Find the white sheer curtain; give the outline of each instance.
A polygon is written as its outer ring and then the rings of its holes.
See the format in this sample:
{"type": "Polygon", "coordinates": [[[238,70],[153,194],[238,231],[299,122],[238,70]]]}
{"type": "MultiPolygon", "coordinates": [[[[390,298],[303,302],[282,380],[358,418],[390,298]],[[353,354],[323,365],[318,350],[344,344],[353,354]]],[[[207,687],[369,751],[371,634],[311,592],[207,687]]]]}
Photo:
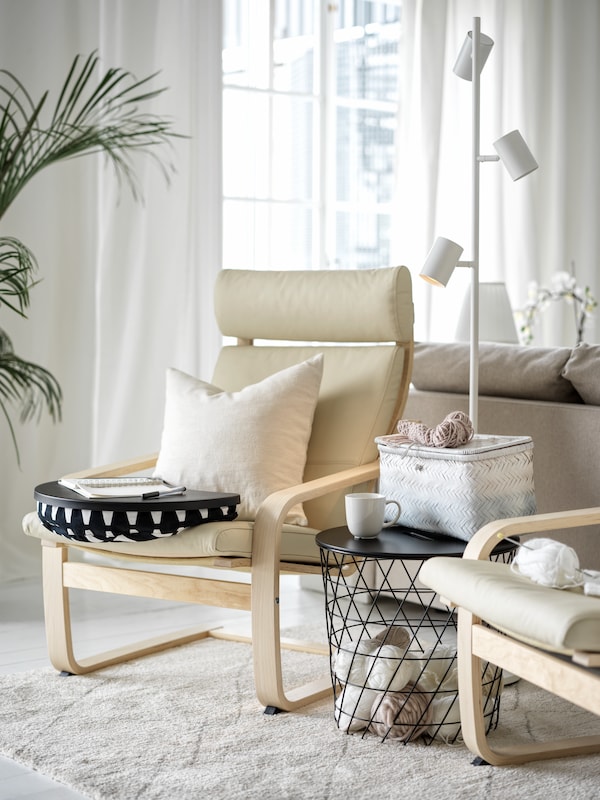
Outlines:
{"type": "MultiPolygon", "coordinates": [[[[600,67],[597,43],[600,36],[600,4],[595,0],[567,3],[562,0],[403,0],[403,44],[400,65],[404,87],[399,116],[397,222],[394,262],[406,263],[413,269],[417,308],[416,337],[425,340],[452,339],[460,302],[469,282],[468,270],[457,270],[446,290],[433,290],[416,277],[435,236],[445,236],[465,245],[464,258],[469,259],[471,212],[470,188],[471,84],[453,75],[452,68],[466,32],[471,29],[473,16],[481,16],[481,28],[495,43],[481,78],[481,152],[493,153],[492,141],[516,127],[522,132],[541,168],[514,184],[500,164],[481,165],[481,281],[505,280],[514,309],[525,305],[530,280],[549,287],[553,274],[574,264],[579,285],[589,285],[596,297],[600,294],[598,212],[600,197],[600,167],[595,140],[600,120],[600,67]]],[[[544,313],[533,344],[570,345],[575,343],[572,310],[565,303],[544,313]]],[[[599,341],[600,327],[596,317],[586,327],[586,341],[599,341]]]]}
{"type": "Polygon", "coordinates": [[[3,311],[0,323],[12,337],[18,354],[47,367],[59,379],[64,393],[63,421],[56,426],[43,417],[39,425],[16,426],[22,463],[19,471],[6,426],[0,424],[0,581],[37,573],[40,547],[22,535],[20,520],[33,506],[33,486],[75,469],[159,449],[162,422],[165,369],[172,365],[209,379],[219,340],[212,309],[212,285],[221,264],[220,215],[221,4],[219,0],[23,0],[0,0],[0,67],[15,73],[36,100],[49,88],[53,105],[74,55],[98,50],[103,67],[120,66],[140,77],[161,71],[152,85],[168,87],[151,109],[173,119],[175,129],[189,138],[180,138],[167,156],[177,167],[169,187],[149,159],[138,162],[145,204],[135,204],[125,188],[120,191],[110,168],[96,156],[54,166],[34,179],[0,223],[1,234],[19,236],[38,256],[41,282],[33,291],[29,319],[23,322],[3,311]]]}
{"type": "MultiPolygon", "coordinates": [[[[32,181],[0,224],[1,234],[21,237],[39,257],[41,284],[34,289],[28,321],[2,311],[0,324],[10,333],[19,355],[46,366],[58,377],[65,392],[63,422],[17,427],[22,465],[18,470],[6,426],[0,424],[0,581],[35,573],[39,565],[39,547],[21,534],[20,518],[33,507],[32,487],[74,469],[158,449],[162,418],[165,368],[172,365],[209,378],[219,341],[212,314],[212,283],[221,263],[220,187],[221,45],[219,0],[0,0],[0,67],[13,71],[37,99],[48,88],[55,98],[74,55],[98,50],[105,66],[122,66],[141,77],[160,70],[155,84],[170,87],[155,104],[155,112],[173,117],[176,129],[191,138],[177,141],[172,156],[178,170],[169,188],[149,162],[139,163],[146,205],[136,205],[99,160],[91,158],[55,166],[32,181]]],[[[455,77],[451,67],[474,14],[482,17],[482,28],[496,43],[482,75],[482,146],[485,152],[499,135],[519,127],[541,166],[537,172],[514,185],[499,165],[482,165],[481,280],[505,279],[514,306],[523,305],[531,278],[547,284],[552,274],[575,261],[578,281],[600,295],[598,223],[600,168],[594,138],[600,127],[600,68],[597,44],[600,34],[600,4],[595,0],[479,0],[403,0],[402,83],[395,258],[413,268],[417,311],[416,336],[421,339],[449,338],[455,325],[447,310],[457,308],[469,277],[459,270],[446,291],[430,291],[416,276],[434,237],[442,234],[468,245],[470,238],[470,84],[455,77]]],[[[569,309],[544,317],[544,343],[569,343],[569,309]]],[[[588,326],[588,341],[598,341],[600,326],[588,326]]]]}

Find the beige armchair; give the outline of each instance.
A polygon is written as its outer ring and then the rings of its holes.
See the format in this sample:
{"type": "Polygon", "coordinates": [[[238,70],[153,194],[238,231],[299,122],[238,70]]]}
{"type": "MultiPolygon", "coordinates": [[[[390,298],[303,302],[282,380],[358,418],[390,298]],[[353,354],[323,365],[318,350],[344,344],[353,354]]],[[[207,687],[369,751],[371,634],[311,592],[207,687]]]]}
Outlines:
{"type": "MultiPolygon", "coordinates": [[[[420,573],[421,581],[441,595],[448,604],[458,608],[458,662],[460,710],[464,740],[470,750],[490,765],[503,765],[600,751],[600,733],[583,732],[579,737],[498,747],[486,733],[482,709],[481,662],[491,662],[550,692],[600,716],[600,597],[584,594],[579,591],[557,589],[542,585],[512,571],[509,565],[488,561],[489,555],[499,539],[535,533],[550,538],[553,531],[600,524],[600,507],[588,509],[502,520],[485,525],[470,541],[461,559],[437,557],[425,563],[420,573]]],[[[561,720],[557,714],[556,727],[560,732],[561,720]]]]}
{"type": "MultiPolygon", "coordinates": [[[[259,702],[272,709],[291,710],[332,691],[328,673],[308,686],[285,689],[281,665],[279,582],[280,573],[320,573],[320,558],[314,535],[321,529],[344,524],[343,495],[349,490],[372,485],[379,473],[375,437],[392,431],[405,405],[411,374],[413,347],[413,312],[410,274],[405,267],[358,271],[269,272],[228,270],[221,272],[215,286],[215,311],[222,335],[238,342],[222,347],[212,382],[227,392],[237,392],[318,353],[324,353],[323,374],[309,441],[303,484],[283,487],[264,499],[254,520],[240,519],[188,528],[173,536],[144,542],[76,543],[44,528],[34,511],[24,518],[24,533],[41,539],[46,626],[50,658],[56,669],[80,674],[208,635],[236,639],[223,630],[195,629],[82,660],[77,658],[72,644],[68,590],[74,588],[245,609],[251,612],[255,684],[259,702]],[[249,571],[252,583],[173,574],[173,566],[249,571]],[[309,525],[286,523],[289,510],[302,502],[309,525]],[[71,551],[86,552],[86,559],[69,561],[71,551]],[[99,553],[110,558],[108,565],[90,557],[99,553]]],[[[156,455],[79,472],[78,476],[116,476],[147,470],[156,464],[156,455]]],[[[244,487],[230,487],[230,491],[239,492],[244,500],[244,487]]]]}

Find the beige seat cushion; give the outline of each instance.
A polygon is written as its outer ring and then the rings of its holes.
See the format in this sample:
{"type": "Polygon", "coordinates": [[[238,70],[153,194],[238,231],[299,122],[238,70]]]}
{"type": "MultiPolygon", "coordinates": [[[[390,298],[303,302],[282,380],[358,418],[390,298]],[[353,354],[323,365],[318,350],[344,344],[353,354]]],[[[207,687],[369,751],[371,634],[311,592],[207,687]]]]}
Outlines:
{"type": "MultiPolygon", "coordinates": [[[[200,526],[188,528],[173,536],[141,542],[83,543],[85,549],[94,549],[107,555],[114,553],[145,557],[168,558],[200,558],[218,556],[251,557],[253,522],[236,520],[229,522],[208,523],[200,526]]],[[[319,550],[315,542],[315,537],[318,531],[304,526],[286,524],[283,528],[281,555],[282,560],[295,563],[320,563],[319,550]]],[[[79,544],[50,531],[43,526],[35,512],[29,512],[23,520],[23,529],[26,534],[36,538],[75,546],[79,544]]]]}
{"type": "Polygon", "coordinates": [[[543,586],[513,572],[509,565],[494,562],[444,557],[436,557],[424,563],[419,574],[420,581],[457,606],[465,608],[493,626],[541,648],[568,653],[578,650],[600,652],[600,598],[586,596],[577,591],[553,589],[543,586]]]}

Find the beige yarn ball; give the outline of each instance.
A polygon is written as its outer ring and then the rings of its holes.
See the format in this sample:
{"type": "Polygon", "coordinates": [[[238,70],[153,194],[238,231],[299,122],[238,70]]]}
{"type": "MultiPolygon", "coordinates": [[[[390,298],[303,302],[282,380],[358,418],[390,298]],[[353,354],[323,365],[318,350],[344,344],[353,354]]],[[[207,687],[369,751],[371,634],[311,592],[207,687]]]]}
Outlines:
{"type": "Polygon", "coordinates": [[[432,447],[455,448],[465,444],[473,438],[474,430],[470,418],[462,412],[456,411],[447,415],[441,423],[434,428],[429,428],[423,424],[409,420],[400,420],[397,424],[397,432],[414,443],[432,447]]]}
{"type": "Polygon", "coordinates": [[[427,732],[431,719],[431,708],[427,695],[419,691],[414,684],[407,684],[403,691],[399,692],[379,693],[373,702],[369,730],[382,738],[386,737],[396,739],[404,742],[418,738],[427,732]]]}
{"type": "Polygon", "coordinates": [[[382,644],[395,646],[407,650],[410,640],[410,634],[408,630],[401,626],[391,625],[376,635],[371,641],[377,641],[380,646],[382,644]]]}

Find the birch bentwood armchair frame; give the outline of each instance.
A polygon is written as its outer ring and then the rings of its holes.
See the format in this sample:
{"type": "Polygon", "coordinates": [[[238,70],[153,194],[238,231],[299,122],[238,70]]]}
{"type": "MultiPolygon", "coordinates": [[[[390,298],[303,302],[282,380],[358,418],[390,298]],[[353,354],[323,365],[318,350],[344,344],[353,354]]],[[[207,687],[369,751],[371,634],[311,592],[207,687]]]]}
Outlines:
{"type": "MultiPolygon", "coordinates": [[[[489,561],[489,555],[499,539],[536,533],[546,538],[554,531],[600,525],[600,507],[501,520],[486,525],[470,540],[461,559],[434,558],[424,564],[419,576],[423,583],[440,594],[449,605],[458,608],[458,682],[462,732],[466,746],[486,763],[499,766],[536,760],[600,752],[600,719],[592,731],[581,731],[580,735],[548,741],[524,741],[520,731],[511,731],[515,741],[508,745],[499,745],[486,732],[480,674],[481,662],[490,662],[557,696],[600,716],[600,597],[585,594],[578,590],[558,589],[543,585],[511,570],[509,565],[489,561]]],[[[561,730],[561,716],[556,714],[556,730],[561,730]]],[[[573,531],[573,544],[576,551],[577,531],[573,531]]]]}
{"type": "MultiPolygon", "coordinates": [[[[291,367],[322,353],[322,377],[314,411],[304,470],[297,485],[284,485],[261,500],[254,518],[203,524],[180,531],[176,535],[139,542],[75,542],[45,528],[34,511],[24,518],[24,532],[41,540],[46,627],[50,659],[58,670],[80,674],[206,636],[249,641],[221,629],[196,628],[81,660],[74,653],[70,621],[69,590],[73,588],[202,604],[250,611],[256,694],[260,703],[274,710],[292,710],[331,692],[330,672],[306,686],[288,688],[282,676],[280,620],[280,574],[321,574],[319,550],[314,539],[319,530],[344,524],[344,493],[371,488],[379,473],[375,437],[392,431],[403,410],[409,388],[413,351],[413,311],[410,272],[404,267],[354,271],[273,271],[223,270],[215,284],[215,311],[221,334],[236,343],[222,346],[211,382],[225,393],[240,393],[291,367]],[[212,570],[248,572],[251,580],[236,580],[236,575],[215,578],[212,570]],[[308,525],[290,521],[289,512],[301,503],[308,525]],[[175,567],[198,568],[192,575],[174,574],[175,567]]],[[[162,455],[164,436],[160,454],[78,472],[77,477],[127,475],[153,468],[162,455]]],[[[226,489],[244,498],[245,486],[231,486],[226,489]]]]}

